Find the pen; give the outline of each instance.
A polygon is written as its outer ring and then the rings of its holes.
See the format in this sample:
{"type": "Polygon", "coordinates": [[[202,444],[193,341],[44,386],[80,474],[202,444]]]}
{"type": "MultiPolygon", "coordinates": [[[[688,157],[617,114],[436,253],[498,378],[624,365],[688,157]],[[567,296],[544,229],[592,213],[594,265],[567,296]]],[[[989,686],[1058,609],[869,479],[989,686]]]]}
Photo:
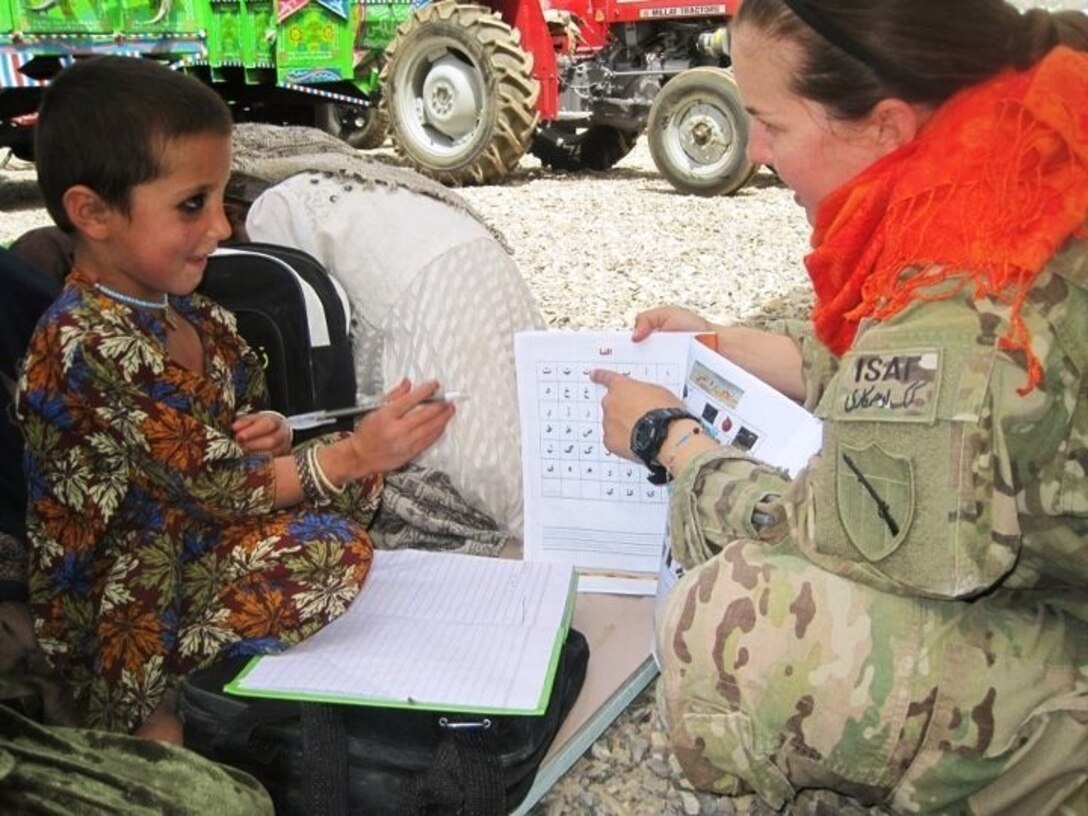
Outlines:
{"type": "MultiPolygon", "coordinates": [[[[341,418],[358,416],[380,408],[385,402],[385,397],[381,395],[374,395],[361,398],[356,405],[333,409],[326,409],[288,416],[287,421],[290,428],[295,431],[301,431],[332,423],[341,418]]],[[[438,393],[423,402],[436,402],[462,400],[467,399],[467,394],[459,391],[447,391],[438,393]]]]}

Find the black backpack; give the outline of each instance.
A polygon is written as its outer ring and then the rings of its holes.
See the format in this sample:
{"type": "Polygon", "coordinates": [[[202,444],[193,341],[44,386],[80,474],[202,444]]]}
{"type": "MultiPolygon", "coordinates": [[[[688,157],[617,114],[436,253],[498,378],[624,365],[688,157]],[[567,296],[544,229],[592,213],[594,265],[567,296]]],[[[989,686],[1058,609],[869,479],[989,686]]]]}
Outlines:
{"type": "Polygon", "coordinates": [[[349,814],[372,816],[430,815],[497,816],[515,811],[532,787],[537,770],[583,686],[589,657],[589,646],[581,633],[571,628],[563,646],[546,711],[540,716],[490,716],[232,696],[221,689],[243,669],[249,657],[232,658],[186,676],[179,690],[179,712],[184,722],[184,744],[205,757],[250,773],[268,789],[279,816],[337,816],[349,814]]]}
{"type": "MultiPolygon", "coordinates": [[[[237,320],[239,333],[264,360],[266,379],[272,408],[287,415],[354,405],[356,397],[356,384],[346,295],[317,259],[301,250],[272,244],[249,242],[222,248],[210,257],[199,292],[231,311],[237,320]]],[[[333,426],[325,426],[312,433],[325,433],[333,426]]]]}
{"type": "MultiPolygon", "coordinates": [[[[4,294],[0,308],[0,531],[21,540],[25,540],[26,486],[23,470],[23,438],[14,420],[13,398],[20,362],[25,355],[30,337],[38,320],[62,288],[60,283],[41,273],[20,257],[6,249],[0,248],[0,285],[4,294]]],[[[25,598],[26,588],[9,575],[0,575],[0,597],[16,596],[25,598]]]]}

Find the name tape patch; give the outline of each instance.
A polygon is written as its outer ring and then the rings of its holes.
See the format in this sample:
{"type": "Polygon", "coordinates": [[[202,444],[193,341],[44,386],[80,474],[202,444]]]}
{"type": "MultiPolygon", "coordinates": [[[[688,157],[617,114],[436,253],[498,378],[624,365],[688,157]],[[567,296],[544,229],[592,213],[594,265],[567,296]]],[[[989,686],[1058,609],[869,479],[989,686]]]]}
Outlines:
{"type": "Polygon", "coordinates": [[[839,419],[874,420],[932,421],[936,415],[941,358],[939,348],[891,352],[853,352],[844,356],[840,373],[840,383],[834,408],[834,416],[839,419]]]}

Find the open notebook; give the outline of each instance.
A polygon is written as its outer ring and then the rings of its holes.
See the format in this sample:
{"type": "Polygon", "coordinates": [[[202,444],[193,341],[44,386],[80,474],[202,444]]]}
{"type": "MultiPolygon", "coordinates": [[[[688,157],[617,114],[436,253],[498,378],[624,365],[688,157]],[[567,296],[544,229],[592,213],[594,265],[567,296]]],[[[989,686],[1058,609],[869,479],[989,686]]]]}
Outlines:
{"type": "Polygon", "coordinates": [[[254,658],[226,690],[241,695],[459,712],[538,714],[545,710],[576,598],[576,578],[569,566],[430,551],[375,551],[370,576],[346,613],[300,644],[282,653],[254,658]]]}

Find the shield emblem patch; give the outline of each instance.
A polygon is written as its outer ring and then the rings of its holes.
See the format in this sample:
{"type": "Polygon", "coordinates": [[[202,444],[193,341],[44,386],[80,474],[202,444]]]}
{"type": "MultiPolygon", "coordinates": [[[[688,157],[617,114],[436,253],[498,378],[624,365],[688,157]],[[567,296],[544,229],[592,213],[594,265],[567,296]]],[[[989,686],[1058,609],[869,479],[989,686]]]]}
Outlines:
{"type": "Polygon", "coordinates": [[[853,546],[870,562],[880,561],[895,551],[905,538],[912,520],[914,503],[913,468],[909,458],[891,455],[873,443],[860,448],[840,443],[837,466],[837,505],[844,529],[853,546]]]}

